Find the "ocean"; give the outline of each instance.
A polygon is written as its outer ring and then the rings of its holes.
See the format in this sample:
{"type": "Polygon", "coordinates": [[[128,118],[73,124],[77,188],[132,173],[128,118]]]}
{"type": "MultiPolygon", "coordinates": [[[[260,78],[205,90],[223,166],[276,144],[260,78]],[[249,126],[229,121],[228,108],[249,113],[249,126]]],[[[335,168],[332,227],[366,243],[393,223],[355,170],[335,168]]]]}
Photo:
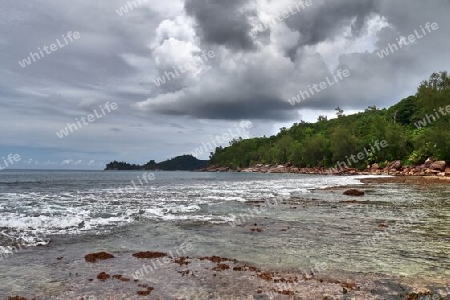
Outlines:
{"type": "MultiPolygon", "coordinates": [[[[431,278],[444,281],[450,278],[450,190],[445,187],[426,188],[394,183],[363,185],[359,180],[368,176],[330,176],[287,174],[169,172],[154,172],[155,179],[131,189],[119,189],[149,172],[127,171],[37,171],[9,170],[0,172],[0,294],[55,295],[67,288],[78,268],[82,269],[83,257],[90,252],[103,251],[126,255],[139,251],[180,251],[180,245],[190,244],[183,251],[194,257],[216,255],[231,258],[261,267],[280,270],[296,270],[301,273],[354,274],[379,274],[392,278],[401,277],[418,281],[431,278]],[[365,197],[354,199],[342,194],[344,186],[364,189],[366,193],[365,197]],[[61,266],[56,260],[61,257],[76,264],[61,266]]],[[[131,277],[136,273],[125,264],[118,267],[131,277]]]]}

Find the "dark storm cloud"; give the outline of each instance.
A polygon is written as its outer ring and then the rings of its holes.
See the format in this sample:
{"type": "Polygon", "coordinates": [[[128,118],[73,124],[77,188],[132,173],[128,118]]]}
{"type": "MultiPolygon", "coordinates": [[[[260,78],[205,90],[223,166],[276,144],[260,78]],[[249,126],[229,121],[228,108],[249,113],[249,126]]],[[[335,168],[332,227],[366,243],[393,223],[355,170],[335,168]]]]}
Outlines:
{"type": "Polygon", "coordinates": [[[301,33],[302,35],[301,45],[314,45],[320,42],[332,39],[338,34],[342,33],[343,29],[351,24],[352,35],[356,36],[360,34],[366,23],[367,18],[376,11],[375,0],[318,0],[313,2],[312,6],[307,8],[304,13],[295,15],[285,20],[288,27],[301,33]]]}
{"type": "Polygon", "coordinates": [[[249,15],[254,14],[254,11],[242,11],[245,6],[249,4],[249,0],[186,0],[185,8],[188,14],[196,19],[198,25],[197,29],[204,42],[212,44],[222,45],[236,49],[251,49],[254,47],[252,38],[250,36],[250,31],[251,27],[248,19],[249,15]]]}
{"type": "Polygon", "coordinates": [[[227,10],[219,2],[203,0],[199,1],[187,0],[186,10],[195,17],[204,35],[204,40],[217,46],[236,44],[235,38],[239,38],[241,48],[233,50],[236,55],[246,56],[236,67],[236,75],[231,77],[221,69],[233,60],[233,55],[228,55],[226,59],[219,57],[212,62],[214,70],[209,73],[208,84],[200,85],[200,91],[193,95],[188,92],[178,94],[178,101],[147,101],[147,108],[158,113],[172,115],[188,115],[200,118],[223,119],[255,118],[278,120],[295,116],[292,112],[298,109],[311,109],[332,110],[338,105],[351,109],[363,109],[370,105],[388,106],[413,93],[420,81],[427,78],[432,72],[441,70],[442,66],[439,62],[448,60],[450,55],[438,50],[448,48],[450,43],[445,37],[445,29],[450,25],[446,13],[450,7],[450,3],[442,0],[430,3],[417,1],[333,0],[318,0],[302,12],[289,17],[284,22],[291,31],[300,33],[296,43],[289,45],[289,38],[284,39],[271,32],[271,39],[279,39],[276,44],[267,41],[267,36],[250,36],[254,40],[249,40],[248,19],[235,11],[243,11],[247,1],[231,1],[227,10]],[[332,47],[337,38],[343,38],[348,44],[368,34],[369,22],[377,18],[389,25],[378,31],[372,39],[371,44],[376,49],[339,54],[336,69],[348,69],[352,75],[335,86],[331,87],[293,107],[286,103],[288,99],[295,96],[300,90],[305,90],[307,85],[321,82],[327,76],[331,75],[321,56],[313,57],[308,51],[319,45],[332,47]],[[377,52],[395,42],[400,35],[409,35],[427,22],[438,22],[441,29],[407,47],[382,59],[378,57],[377,52]],[[267,79],[274,71],[264,65],[264,59],[254,53],[265,55],[268,63],[275,67],[283,60],[279,58],[280,53],[290,59],[291,65],[283,65],[287,72],[277,72],[276,78],[267,79]],[[263,47],[257,47],[241,54],[242,45],[250,45],[258,42],[263,43],[263,47]],[[280,41],[288,44],[278,52],[268,53],[267,47],[280,47],[280,41]],[[209,88],[214,84],[214,80],[221,83],[222,92],[209,88]],[[239,33],[233,32],[234,28],[240,28],[239,33]],[[266,89],[265,84],[270,82],[271,87],[266,89]],[[233,21],[240,25],[233,28],[233,21]],[[218,18],[219,10],[224,16],[218,18]],[[236,16],[241,18],[236,22],[236,16]],[[275,55],[279,59],[272,59],[275,55]]]}
{"type": "Polygon", "coordinates": [[[415,92],[417,85],[433,72],[448,68],[450,41],[448,37],[450,2],[443,0],[428,2],[416,0],[313,0],[311,6],[258,34],[254,32],[254,27],[268,15],[278,13],[296,3],[286,0],[179,0],[163,1],[151,0],[121,17],[114,10],[127,4],[127,0],[79,0],[75,3],[57,0],[11,1],[0,10],[0,128],[0,141],[8,147],[20,147],[25,156],[41,161],[81,160],[85,163],[94,160],[102,165],[110,160],[133,157],[142,162],[152,159],[162,160],[191,149],[238,120],[245,119],[260,123],[251,134],[274,134],[274,124],[288,125],[298,120],[298,109],[312,119],[339,106],[347,110],[362,110],[369,105],[388,106],[415,92]],[[108,101],[118,103],[119,110],[62,139],[58,139],[55,132],[108,101]],[[293,107],[287,101],[309,85],[320,82],[337,69],[349,69],[351,76],[293,107]],[[79,31],[82,38],[22,69],[18,62],[45,45],[49,45],[68,31],[79,31]],[[377,53],[401,36],[412,34],[427,22],[437,22],[440,29],[380,60],[377,53]],[[200,66],[157,87],[153,81],[178,65],[194,59],[199,60],[204,50],[214,51],[215,56],[202,65],[212,67],[207,71],[200,66]],[[56,149],[41,155],[35,150],[43,147],[56,149]]]}
{"type": "Polygon", "coordinates": [[[278,120],[282,121],[294,118],[297,114],[289,110],[290,103],[279,103],[276,99],[270,98],[265,95],[259,95],[254,94],[247,96],[243,95],[238,98],[233,98],[223,95],[223,98],[213,98],[215,102],[197,102],[193,99],[186,98],[185,104],[174,109],[163,105],[155,108],[156,113],[171,115],[190,115],[196,118],[203,119],[215,119],[230,120],[253,119],[278,120]]]}

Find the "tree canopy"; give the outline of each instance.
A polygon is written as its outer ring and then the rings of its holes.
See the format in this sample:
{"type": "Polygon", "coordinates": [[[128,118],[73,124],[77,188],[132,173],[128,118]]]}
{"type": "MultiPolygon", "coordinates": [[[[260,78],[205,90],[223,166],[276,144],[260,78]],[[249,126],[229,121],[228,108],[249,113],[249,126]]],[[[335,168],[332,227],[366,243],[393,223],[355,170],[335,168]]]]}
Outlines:
{"type": "Polygon", "coordinates": [[[393,160],[401,160],[406,164],[416,164],[424,161],[427,157],[432,156],[438,159],[450,161],[450,107],[447,113],[446,108],[450,103],[450,79],[447,72],[432,73],[428,80],[424,80],[418,88],[416,94],[406,98],[389,108],[380,109],[375,106],[370,106],[363,112],[347,116],[341,107],[336,108],[337,118],[329,120],[323,116],[319,116],[318,121],[314,123],[303,122],[294,124],[290,129],[282,128],[278,134],[270,137],[256,138],[234,141],[228,148],[217,148],[211,157],[211,164],[232,168],[245,167],[259,163],[266,164],[280,164],[289,163],[301,167],[307,167],[318,166],[331,167],[338,161],[345,161],[347,156],[358,153],[375,141],[386,140],[388,147],[375,152],[358,163],[358,167],[364,167],[368,164],[377,162],[381,165],[393,160]]]}

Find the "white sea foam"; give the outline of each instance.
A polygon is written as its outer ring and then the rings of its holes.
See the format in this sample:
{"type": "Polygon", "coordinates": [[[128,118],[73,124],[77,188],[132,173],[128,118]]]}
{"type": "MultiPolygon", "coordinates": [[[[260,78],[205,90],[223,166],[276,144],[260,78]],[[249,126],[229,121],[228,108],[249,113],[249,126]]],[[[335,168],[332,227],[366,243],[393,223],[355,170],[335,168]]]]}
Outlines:
{"type": "Polygon", "coordinates": [[[76,234],[108,230],[117,226],[123,226],[142,218],[172,221],[182,220],[205,221],[213,223],[223,223],[233,221],[226,213],[213,214],[209,211],[203,211],[203,207],[216,207],[254,200],[275,199],[282,199],[310,194],[313,189],[336,186],[361,184],[358,179],[366,176],[315,176],[281,177],[271,176],[266,179],[235,181],[217,180],[171,184],[170,180],[159,186],[145,186],[128,193],[122,192],[110,187],[101,188],[95,187],[90,187],[83,190],[54,192],[44,191],[40,192],[24,190],[20,192],[9,192],[0,194],[0,228],[14,236],[22,238],[30,243],[34,243],[33,234],[40,233],[47,235],[58,234],[76,234]]]}

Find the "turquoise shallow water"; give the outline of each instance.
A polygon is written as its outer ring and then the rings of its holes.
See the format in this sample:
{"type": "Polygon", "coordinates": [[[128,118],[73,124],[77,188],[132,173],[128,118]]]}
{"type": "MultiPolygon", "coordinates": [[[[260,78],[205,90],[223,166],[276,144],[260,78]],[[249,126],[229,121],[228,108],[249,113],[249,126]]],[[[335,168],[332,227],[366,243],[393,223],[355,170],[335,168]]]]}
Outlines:
{"type": "Polygon", "coordinates": [[[324,187],[359,185],[358,177],[330,177],[284,174],[258,174],[165,172],[155,173],[155,180],[132,191],[118,192],[113,188],[127,183],[143,172],[26,172],[12,171],[0,174],[0,228],[3,236],[0,240],[4,251],[0,265],[0,295],[24,291],[60,290],[69,278],[68,272],[55,264],[56,256],[71,261],[83,260],[84,254],[102,250],[123,254],[130,254],[140,250],[174,251],[187,242],[191,244],[190,256],[220,255],[267,268],[330,274],[375,274],[414,281],[430,280],[450,285],[450,190],[445,186],[428,188],[399,184],[380,184],[361,186],[366,192],[363,203],[341,202],[350,200],[341,190],[324,187]],[[44,237],[51,240],[47,246],[31,246],[44,237]],[[30,246],[20,249],[8,248],[20,241],[30,246]]]}

